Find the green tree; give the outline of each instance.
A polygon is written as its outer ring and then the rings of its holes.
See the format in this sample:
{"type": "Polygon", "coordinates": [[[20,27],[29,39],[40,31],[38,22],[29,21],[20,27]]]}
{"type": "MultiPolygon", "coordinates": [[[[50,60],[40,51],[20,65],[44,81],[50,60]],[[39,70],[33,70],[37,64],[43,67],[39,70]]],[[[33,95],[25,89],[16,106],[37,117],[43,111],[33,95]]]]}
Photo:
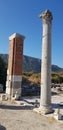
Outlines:
{"type": "Polygon", "coordinates": [[[50,75],[53,75],[51,77],[51,81],[54,83],[63,83],[63,77],[62,73],[56,73],[54,72],[50,75]]]}
{"type": "Polygon", "coordinates": [[[7,70],[7,66],[2,57],[0,55],[0,84],[4,85],[3,86],[3,90],[5,91],[6,87],[5,88],[6,84],[5,86],[6,82],[6,76],[7,70]]]}

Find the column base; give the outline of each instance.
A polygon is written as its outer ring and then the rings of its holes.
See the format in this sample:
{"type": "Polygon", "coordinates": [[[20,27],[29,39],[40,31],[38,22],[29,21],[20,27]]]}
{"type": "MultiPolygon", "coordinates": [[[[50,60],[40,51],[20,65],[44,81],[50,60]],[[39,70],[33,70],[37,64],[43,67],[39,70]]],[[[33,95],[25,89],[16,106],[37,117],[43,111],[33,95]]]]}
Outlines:
{"type": "Polygon", "coordinates": [[[51,106],[47,106],[47,107],[42,106],[38,108],[34,108],[34,111],[42,115],[49,114],[53,113],[54,111],[51,106]]]}

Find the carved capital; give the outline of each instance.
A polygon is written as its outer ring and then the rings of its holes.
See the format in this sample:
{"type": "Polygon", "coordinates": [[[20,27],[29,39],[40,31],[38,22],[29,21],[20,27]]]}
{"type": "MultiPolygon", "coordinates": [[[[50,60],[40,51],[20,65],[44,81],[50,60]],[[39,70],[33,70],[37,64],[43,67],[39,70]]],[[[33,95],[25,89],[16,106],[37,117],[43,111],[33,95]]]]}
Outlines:
{"type": "Polygon", "coordinates": [[[49,22],[51,23],[53,18],[52,13],[48,10],[46,10],[46,11],[41,14],[40,13],[40,18],[44,19],[43,20],[43,23],[48,23],[46,22],[50,23],[49,22]]]}

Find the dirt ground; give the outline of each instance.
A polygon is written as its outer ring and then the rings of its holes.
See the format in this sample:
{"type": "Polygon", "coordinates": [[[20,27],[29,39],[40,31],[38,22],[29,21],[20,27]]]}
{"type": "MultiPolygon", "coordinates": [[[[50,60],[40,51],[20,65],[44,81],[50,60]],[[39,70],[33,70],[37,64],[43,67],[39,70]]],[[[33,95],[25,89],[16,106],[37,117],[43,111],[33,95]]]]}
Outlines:
{"type": "Polygon", "coordinates": [[[6,101],[2,103],[0,103],[0,130],[47,130],[51,129],[52,130],[63,130],[63,123],[60,123],[53,119],[54,118],[47,117],[40,115],[39,114],[34,112],[33,109],[34,108],[32,104],[31,106],[31,103],[27,104],[25,104],[25,106],[13,103],[11,103],[7,101],[6,101]]]}

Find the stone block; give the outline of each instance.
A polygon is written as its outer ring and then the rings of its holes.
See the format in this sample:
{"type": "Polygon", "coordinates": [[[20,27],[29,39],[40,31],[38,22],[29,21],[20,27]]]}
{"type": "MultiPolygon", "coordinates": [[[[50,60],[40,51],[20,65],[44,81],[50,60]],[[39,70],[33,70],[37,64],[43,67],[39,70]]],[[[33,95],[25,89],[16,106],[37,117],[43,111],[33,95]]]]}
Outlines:
{"type": "Polygon", "coordinates": [[[6,101],[7,99],[7,98],[6,94],[0,94],[0,100],[2,101],[6,101]]]}
{"type": "Polygon", "coordinates": [[[61,117],[60,109],[56,109],[54,113],[54,118],[57,120],[61,120],[62,115],[61,117]]]}

